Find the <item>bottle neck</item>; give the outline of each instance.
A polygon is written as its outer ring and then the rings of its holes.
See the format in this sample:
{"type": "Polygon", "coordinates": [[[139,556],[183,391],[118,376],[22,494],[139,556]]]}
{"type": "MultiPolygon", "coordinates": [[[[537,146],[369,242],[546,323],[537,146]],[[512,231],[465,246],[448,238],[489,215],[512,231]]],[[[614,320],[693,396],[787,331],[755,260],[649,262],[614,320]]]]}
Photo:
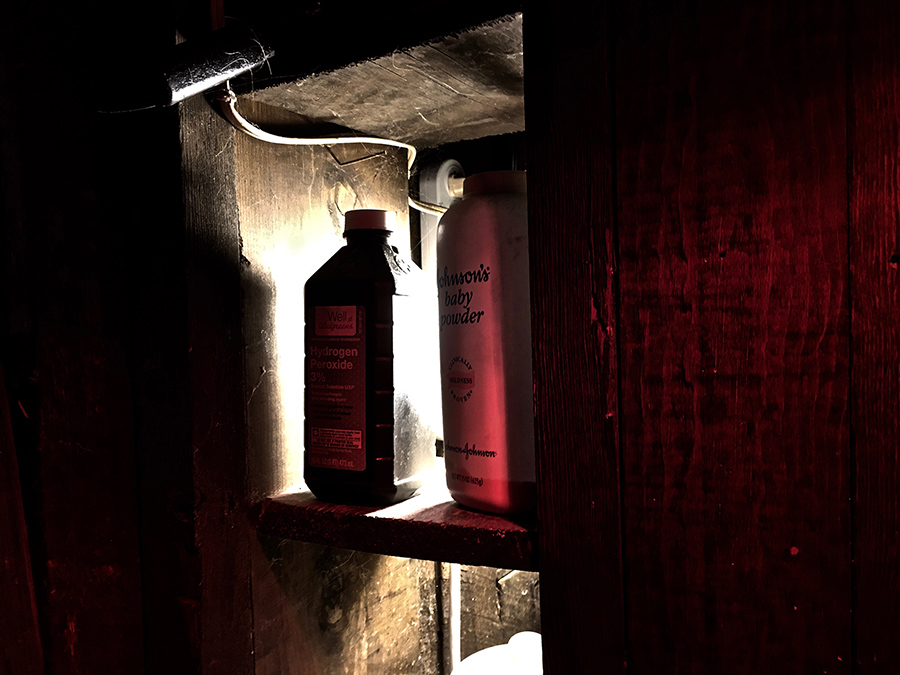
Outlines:
{"type": "Polygon", "coordinates": [[[526,171],[493,171],[473,175],[465,179],[463,197],[492,194],[511,193],[527,194],[526,171]]]}
{"type": "Polygon", "coordinates": [[[387,242],[392,232],[387,230],[367,229],[359,229],[346,231],[344,236],[348,244],[375,243],[383,244],[387,242]]]}

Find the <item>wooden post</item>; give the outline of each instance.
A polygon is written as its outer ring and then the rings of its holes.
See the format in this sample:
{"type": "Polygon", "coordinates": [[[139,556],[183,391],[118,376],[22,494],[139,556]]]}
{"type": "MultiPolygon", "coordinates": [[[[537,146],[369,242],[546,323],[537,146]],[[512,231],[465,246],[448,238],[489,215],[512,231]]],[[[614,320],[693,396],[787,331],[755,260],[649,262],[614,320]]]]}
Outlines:
{"type": "Polygon", "coordinates": [[[852,423],[855,477],[854,606],[856,650],[855,671],[861,674],[900,672],[900,585],[897,578],[897,562],[900,557],[900,432],[900,262],[900,222],[896,208],[898,196],[897,167],[900,161],[900,55],[895,38],[900,27],[899,7],[887,1],[852,4],[850,55],[849,139],[851,156],[850,215],[849,231],[852,320],[852,423]]]}
{"type": "Polygon", "coordinates": [[[531,279],[537,460],[538,472],[542,627],[546,673],[624,672],[625,666],[620,521],[619,412],[617,380],[617,345],[613,112],[609,9],[606,2],[587,7],[534,2],[524,8],[531,279]]]}

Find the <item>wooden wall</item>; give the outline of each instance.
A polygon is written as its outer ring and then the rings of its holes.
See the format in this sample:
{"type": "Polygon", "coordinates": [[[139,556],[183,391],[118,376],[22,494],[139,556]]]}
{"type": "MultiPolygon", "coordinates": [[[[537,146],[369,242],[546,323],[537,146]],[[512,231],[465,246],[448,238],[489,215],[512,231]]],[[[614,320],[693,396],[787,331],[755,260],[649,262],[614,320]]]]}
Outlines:
{"type": "Polygon", "coordinates": [[[638,671],[654,672],[684,660],[705,672],[772,672],[792,662],[794,672],[847,669],[850,661],[850,531],[849,300],[847,266],[846,48],[842,7],[818,3],[789,9],[776,3],[769,8],[673,7],[652,25],[638,7],[616,17],[624,24],[617,53],[618,245],[621,300],[620,342],[626,591],[630,621],[652,630],[633,630],[629,638],[630,660],[638,671]]]}
{"type": "MultiPolygon", "coordinates": [[[[146,506],[164,500],[147,491],[154,480],[139,469],[167,434],[182,431],[182,418],[164,413],[178,406],[162,394],[173,391],[167,326],[159,319],[184,314],[181,213],[176,111],[146,111],[127,117],[97,112],[123,91],[122,66],[132,55],[135,71],[162,48],[152,18],[141,24],[129,7],[107,23],[90,7],[17,6],[6,9],[0,29],[0,184],[3,199],[0,226],[0,360],[8,405],[0,416],[4,516],[16,514],[14,482],[20,486],[18,512],[27,531],[27,555],[6,519],[0,535],[5,613],[31,609],[27,638],[4,628],[0,637],[0,673],[137,673],[156,657],[145,651],[145,636],[174,635],[178,624],[163,620],[163,586],[173,578],[153,563],[179,554],[162,543],[178,541],[184,530],[153,528],[156,517],[146,506]],[[136,399],[153,400],[143,416],[136,414],[136,399]],[[124,34],[109,29],[117,23],[142,26],[124,34]],[[165,420],[165,427],[148,426],[148,414],[165,420]]],[[[173,641],[170,653],[186,662],[173,641]]],[[[184,343],[174,352],[186,361],[184,343]]]]}
{"type": "Polygon", "coordinates": [[[596,2],[585,11],[530,3],[523,11],[531,283],[539,525],[539,559],[542,570],[542,633],[545,649],[545,667],[553,663],[558,672],[620,672],[625,666],[619,473],[619,432],[616,289],[613,88],[610,7],[596,2]],[[591,646],[576,650],[562,647],[573,644],[591,646]]]}
{"type": "Polygon", "coordinates": [[[900,582],[897,575],[897,562],[900,557],[900,444],[897,437],[900,424],[900,218],[897,211],[898,191],[897,169],[900,147],[900,58],[895,39],[900,23],[900,8],[889,2],[868,2],[856,4],[848,15],[851,30],[849,70],[848,131],[850,177],[849,188],[849,253],[852,339],[850,356],[852,376],[850,398],[853,461],[851,471],[854,499],[853,577],[856,657],[860,673],[888,673],[900,669],[900,582]]]}
{"type": "Polygon", "coordinates": [[[897,671],[900,598],[895,572],[898,537],[898,226],[896,214],[897,86],[896,9],[884,3],[641,2],[596,7],[588,13],[530,6],[525,9],[526,83],[536,344],[536,400],[540,445],[544,645],[597,640],[594,654],[560,647],[548,658],[569,672],[694,673],[864,673],[897,671]],[[573,580],[575,562],[595,561],[573,580]],[[572,247],[553,245],[564,231],[572,247]]]}

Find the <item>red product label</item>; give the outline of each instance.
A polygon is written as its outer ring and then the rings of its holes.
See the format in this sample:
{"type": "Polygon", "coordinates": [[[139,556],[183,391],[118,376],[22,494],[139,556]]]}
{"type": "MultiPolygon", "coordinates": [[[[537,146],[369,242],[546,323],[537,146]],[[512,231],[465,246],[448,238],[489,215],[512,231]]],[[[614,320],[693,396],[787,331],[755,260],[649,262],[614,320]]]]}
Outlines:
{"type": "Polygon", "coordinates": [[[361,306],[319,306],[314,308],[314,328],[307,339],[307,365],[306,382],[308,443],[306,448],[309,464],[316,467],[360,471],[366,469],[366,437],[365,308],[361,306]]]}

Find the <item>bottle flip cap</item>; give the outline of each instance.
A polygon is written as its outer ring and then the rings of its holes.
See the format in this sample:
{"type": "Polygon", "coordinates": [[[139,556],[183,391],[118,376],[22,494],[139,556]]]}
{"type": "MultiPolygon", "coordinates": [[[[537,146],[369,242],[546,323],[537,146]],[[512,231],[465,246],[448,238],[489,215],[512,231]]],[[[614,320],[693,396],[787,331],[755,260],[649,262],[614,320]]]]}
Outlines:
{"type": "Polygon", "coordinates": [[[391,231],[395,230],[396,220],[396,214],[389,211],[374,209],[360,209],[348,211],[345,215],[344,233],[357,230],[374,230],[391,231]]]}

